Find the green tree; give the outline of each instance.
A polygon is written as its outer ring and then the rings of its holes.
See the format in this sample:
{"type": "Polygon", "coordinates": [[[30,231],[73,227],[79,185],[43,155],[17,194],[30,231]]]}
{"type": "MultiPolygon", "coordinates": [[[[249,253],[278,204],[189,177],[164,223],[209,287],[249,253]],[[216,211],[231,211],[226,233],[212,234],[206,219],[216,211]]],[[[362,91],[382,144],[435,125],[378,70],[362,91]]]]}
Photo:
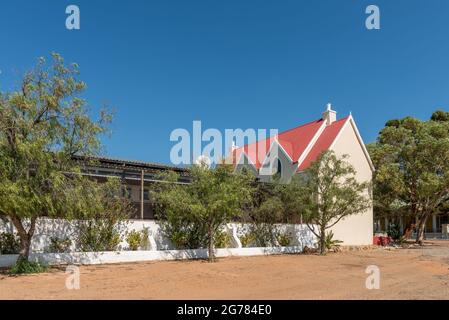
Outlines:
{"type": "Polygon", "coordinates": [[[277,240],[280,234],[276,224],[283,222],[282,220],[284,212],[284,206],[279,197],[273,195],[269,197],[251,211],[251,214],[246,216],[245,222],[249,222],[249,232],[254,238],[255,243],[258,247],[273,246],[277,246],[277,240]]]}
{"type": "MultiPolygon", "coordinates": [[[[111,179],[102,183],[80,177],[73,185],[70,189],[71,195],[65,207],[67,211],[63,217],[69,219],[74,218],[78,220],[75,230],[76,241],[79,249],[84,252],[99,251],[115,251],[122,239],[126,225],[126,221],[134,210],[130,201],[127,197],[123,197],[120,191],[123,187],[120,180],[116,179],[111,179]]],[[[73,177],[70,182],[74,182],[73,177]]]]}
{"type": "Polygon", "coordinates": [[[207,246],[209,261],[215,261],[214,244],[216,236],[224,224],[240,216],[244,205],[251,199],[254,177],[250,174],[240,174],[232,172],[234,167],[222,164],[210,169],[204,165],[195,165],[190,168],[191,183],[185,184],[179,184],[177,175],[173,173],[165,177],[167,183],[159,183],[152,192],[157,206],[158,217],[162,219],[163,229],[168,230],[168,235],[171,240],[186,245],[190,240],[190,245],[207,246]],[[188,237],[200,236],[194,240],[188,237]]]}
{"type": "Polygon", "coordinates": [[[357,182],[355,169],[347,160],[347,156],[337,157],[333,151],[325,151],[300,175],[295,176],[289,184],[284,186],[282,192],[287,194],[291,197],[298,198],[299,201],[291,203],[290,209],[302,214],[304,221],[313,234],[317,237],[321,254],[326,254],[326,231],[348,216],[363,212],[371,206],[371,199],[370,182],[357,182]]]}
{"type": "Polygon", "coordinates": [[[423,121],[410,117],[387,122],[386,126],[380,131],[377,141],[368,147],[377,170],[374,176],[374,190],[376,214],[391,218],[400,215],[407,214],[418,221],[416,243],[422,243],[427,219],[433,214],[437,214],[448,199],[449,183],[449,124],[446,113],[439,111],[434,113],[430,121],[423,121]]]}
{"type": "Polygon", "coordinates": [[[107,126],[111,119],[111,114],[102,110],[97,121],[92,120],[85,102],[80,95],[85,87],[85,83],[78,79],[78,67],[75,63],[67,67],[59,54],[52,54],[52,65],[47,65],[44,58],[40,58],[35,68],[24,75],[18,90],[10,92],[0,92],[0,216],[7,217],[15,227],[20,238],[20,247],[19,262],[28,260],[31,242],[36,226],[36,220],[40,217],[70,218],[81,212],[92,212],[92,208],[99,210],[105,209],[104,202],[96,203],[96,197],[106,190],[81,175],[79,163],[73,160],[73,156],[92,156],[98,153],[101,146],[99,136],[107,132],[107,126]]]}
{"type": "Polygon", "coordinates": [[[278,189],[283,185],[279,183],[280,178],[275,178],[273,182],[266,183],[262,182],[258,182],[253,189],[252,200],[244,209],[244,214],[242,217],[242,221],[249,224],[247,237],[250,237],[258,247],[273,246],[277,245],[278,239],[281,234],[276,224],[280,223],[291,222],[289,220],[292,216],[288,210],[290,198],[286,199],[282,197],[278,189]]]}
{"type": "Polygon", "coordinates": [[[448,122],[449,120],[449,112],[444,111],[442,110],[438,110],[434,112],[431,117],[431,120],[436,121],[448,122]]]}

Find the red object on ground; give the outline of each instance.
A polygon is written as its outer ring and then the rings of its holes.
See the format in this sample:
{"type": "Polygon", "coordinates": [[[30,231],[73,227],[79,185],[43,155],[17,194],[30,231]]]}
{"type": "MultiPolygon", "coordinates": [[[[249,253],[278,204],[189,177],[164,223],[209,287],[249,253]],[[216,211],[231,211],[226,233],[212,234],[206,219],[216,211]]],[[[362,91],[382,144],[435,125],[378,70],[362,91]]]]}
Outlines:
{"type": "Polygon", "coordinates": [[[373,244],[376,245],[385,246],[390,244],[391,242],[392,244],[392,238],[387,236],[388,237],[382,236],[374,236],[373,239],[373,244]]]}

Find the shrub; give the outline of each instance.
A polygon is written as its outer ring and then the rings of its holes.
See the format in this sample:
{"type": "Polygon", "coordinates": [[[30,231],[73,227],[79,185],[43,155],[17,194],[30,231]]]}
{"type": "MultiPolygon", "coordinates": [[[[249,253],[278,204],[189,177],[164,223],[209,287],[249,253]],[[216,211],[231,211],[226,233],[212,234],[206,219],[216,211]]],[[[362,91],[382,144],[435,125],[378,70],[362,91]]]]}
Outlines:
{"type": "Polygon", "coordinates": [[[186,218],[178,215],[174,212],[168,211],[166,215],[160,221],[161,231],[164,236],[169,239],[176,249],[190,249],[203,248],[207,246],[207,233],[206,229],[202,224],[197,222],[192,217],[186,218]]]}
{"type": "Polygon", "coordinates": [[[16,264],[10,269],[10,274],[16,275],[17,274],[24,274],[39,273],[44,272],[49,268],[45,265],[41,264],[38,262],[34,262],[26,260],[20,260],[16,262],[16,264]]]}
{"type": "Polygon", "coordinates": [[[50,245],[48,249],[49,252],[54,253],[60,253],[69,252],[72,244],[72,242],[69,238],[65,238],[61,239],[56,237],[51,237],[50,240],[50,245]]]}
{"type": "Polygon", "coordinates": [[[214,246],[217,248],[226,248],[230,246],[231,241],[231,237],[229,233],[224,231],[221,231],[216,234],[214,241],[214,246]]]}
{"type": "Polygon", "coordinates": [[[254,234],[253,234],[250,232],[247,233],[240,237],[240,242],[241,240],[242,247],[248,247],[255,239],[254,234]]]}
{"type": "Polygon", "coordinates": [[[277,229],[276,225],[269,223],[253,223],[250,227],[250,232],[253,236],[253,239],[257,247],[267,247],[276,245],[276,241],[279,235],[279,231],[277,229]]]}
{"type": "Polygon", "coordinates": [[[327,233],[325,237],[325,246],[326,250],[330,250],[336,247],[339,247],[342,242],[343,244],[343,241],[335,239],[333,239],[334,235],[332,231],[331,231],[327,233]]]}
{"type": "Polygon", "coordinates": [[[129,246],[130,250],[134,251],[138,250],[139,246],[140,246],[142,241],[141,232],[135,231],[137,230],[133,230],[129,232],[126,237],[126,240],[129,246]]]}
{"type": "Polygon", "coordinates": [[[87,202],[74,210],[73,214],[73,218],[78,220],[75,231],[77,247],[84,252],[115,251],[119,249],[118,247],[122,239],[121,238],[130,215],[135,209],[131,204],[130,200],[120,195],[121,185],[119,179],[108,179],[106,183],[86,183],[87,190],[85,196],[87,202]],[[93,197],[89,197],[92,192],[93,197]]]}
{"type": "Polygon", "coordinates": [[[400,226],[396,224],[392,223],[390,223],[387,229],[387,235],[393,239],[395,241],[400,239],[402,235],[400,228],[400,226]]]}
{"type": "Polygon", "coordinates": [[[0,254],[18,254],[20,249],[20,243],[19,239],[16,235],[9,233],[3,232],[1,233],[0,234],[0,254]]]}
{"type": "Polygon", "coordinates": [[[90,219],[92,220],[81,221],[78,225],[78,245],[81,251],[86,252],[111,251],[117,250],[121,240],[120,230],[123,225],[121,221],[116,221],[105,219],[90,219]]]}
{"type": "Polygon", "coordinates": [[[286,233],[279,233],[277,237],[277,242],[278,240],[279,245],[284,247],[286,246],[290,246],[292,241],[291,236],[290,234],[286,233]]]}
{"type": "Polygon", "coordinates": [[[144,228],[140,231],[133,230],[127,233],[126,240],[129,246],[129,249],[135,251],[139,249],[139,246],[142,250],[146,250],[148,249],[150,244],[149,239],[149,228],[144,228]]]}
{"type": "Polygon", "coordinates": [[[143,250],[147,250],[148,249],[150,245],[149,238],[150,234],[149,232],[149,228],[143,228],[141,232],[141,247],[143,250]]]}
{"type": "Polygon", "coordinates": [[[252,208],[249,209],[245,218],[246,221],[250,222],[249,231],[252,235],[252,240],[256,246],[261,247],[275,246],[277,244],[277,240],[279,233],[276,223],[282,220],[283,208],[283,204],[279,198],[273,195],[265,195],[259,203],[255,203],[252,208]]]}

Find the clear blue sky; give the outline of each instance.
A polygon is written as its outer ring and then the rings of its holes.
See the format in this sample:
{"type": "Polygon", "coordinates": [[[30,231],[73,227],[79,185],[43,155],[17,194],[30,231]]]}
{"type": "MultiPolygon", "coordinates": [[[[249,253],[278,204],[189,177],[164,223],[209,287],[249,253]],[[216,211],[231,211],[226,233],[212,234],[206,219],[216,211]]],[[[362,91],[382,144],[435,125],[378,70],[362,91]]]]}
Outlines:
{"type": "Polygon", "coordinates": [[[61,53],[68,62],[77,62],[81,68],[81,77],[89,85],[84,97],[94,109],[105,103],[117,109],[112,138],[104,140],[107,155],[121,158],[168,163],[170,150],[173,144],[168,138],[174,128],[191,128],[193,120],[201,120],[204,128],[276,128],[283,130],[319,117],[326,103],[331,101],[340,116],[353,113],[365,142],[372,142],[387,119],[410,115],[425,119],[437,108],[449,110],[449,0],[411,1],[350,0],[266,1],[247,0],[111,1],[74,0],[20,1],[1,1],[0,8],[0,85],[3,90],[17,84],[21,74],[35,63],[37,56],[46,56],[53,51],[61,53]],[[65,7],[70,4],[79,5],[81,12],[81,31],[70,31],[65,28],[65,7]],[[378,5],[381,12],[381,30],[368,31],[365,27],[365,7],[370,4],[378,5]]]}

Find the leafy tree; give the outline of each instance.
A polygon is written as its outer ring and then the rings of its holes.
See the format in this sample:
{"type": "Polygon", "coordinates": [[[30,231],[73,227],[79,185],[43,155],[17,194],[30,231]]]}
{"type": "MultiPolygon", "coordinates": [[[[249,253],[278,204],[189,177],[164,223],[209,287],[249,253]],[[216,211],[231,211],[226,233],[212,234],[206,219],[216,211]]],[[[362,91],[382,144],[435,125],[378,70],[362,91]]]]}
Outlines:
{"type": "Polygon", "coordinates": [[[251,215],[249,231],[253,236],[257,246],[261,247],[270,246],[276,246],[280,233],[275,224],[282,221],[284,207],[279,197],[275,196],[271,196],[261,203],[260,206],[256,207],[251,215]]]}
{"type": "Polygon", "coordinates": [[[284,222],[284,205],[282,202],[276,189],[278,180],[277,178],[274,183],[267,183],[259,182],[254,184],[253,192],[251,196],[251,201],[247,203],[244,209],[244,213],[241,218],[241,221],[249,224],[248,230],[248,237],[260,247],[269,246],[275,246],[280,232],[277,230],[276,223],[284,222]]]}
{"type": "Polygon", "coordinates": [[[17,254],[20,248],[19,245],[20,245],[18,237],[11,233],[5,232],[0,232],[0,254],[17,254]]]}
{"type": "Polygon", "coordinates": [[[183,239],[184,235],[194,236],[197,230],[202,237],[190,243],[201,246],[208,246],[209,261],[215,260],[214,246],[215,238],[224,224],[241,215],[243,205],[250,200],[252,192],[252,184],[254,177],[249,174],[243,174],[233,173],[233,166],[221,164],[210,170],[206,165],[195,165],[190,168],[191,183],[187,184],[181,184],[177,183],[178,178],[176,174],[172,173],[166,177],[167,183],[158,184],[153,190],[153,194],[157,207],[158,216],[165,221],[165,230],[169,230],[169,237],[181,244],[189,243],[192,239],[183,239]],[[185,229],[180,230],[180,226],[185,229]],[[185,230],[188,232],[179,232],[185,230]]]}
{"type": "Polygon", "coordinates": [[[372,159],[377,169],[374,178],[375,213],[391,218],[406,214],[418,220],[416,243],[422,243],[427,219],[433,214],[437,214],[448,200],[449,182],[449,124],[443,112],[435,112],[430,121],[423,121],[410,117],[388,122],[380,132],[376,142],[368,146],[372,159]]]}
{"type": "Polygon", "coordinates": [[[291,206],[291,210],[295,210],[298,214],[302,213],[304,221],[313,234],[318,238],[320,253],[325,255],[326,251],[326,231],[348,216],[360,213],[369,208],[371,204],[370,184],[367,182],[359,182],[356,178],[356,172],[352,165],[346,161],[347,156],[338,158],[333,151],[325,151],[307,168],[303,174],[295,176],[289,184],[284,186],[283,191],[291,196],[300,199],[296,203],[296,207],[291,206]]]}
{"type": "Polygon", "coordinates": [[[431,117],[431,120],[436,121],[448,122],[449,120],[449,112],[446,112],[442,110],[438,110],[434,112],[431,117]]]}
{"type": "Polygon", "coordinates": [[[76,218],[78,221],[75,230],[77,244],[81,251],[85,252],[98,251],[113,251],[117,250],[126,226],[126,220],[134,210],[130,201],[120,193],[122,186],[120,181],[116,179],[111,179],[103,183],[99,183],[95,181],[81,178],[71,189],[75,191],[69,199],[66,208],[71,208],[72,212],[67,216],[70,218],[76,218]]]}
{"type": "MultiPolygon", "coordinates": [[[[11,92],[0,92],[0,216],[8,218],[15,227],[20,238],[20,248],[19,261],[28,259],[31,241],[36,227],[36,220],[40,217],[70,218],[81,212],[92,212],[92,208],[99,210],[106,208],[102,205],[92,201],[105,190],[80,175],[80,167],[78,162],[74,161],[73,156],[89,156],[98,154],[101,146],[99,136],[107,132],[107,126],[112,116],[106,111],[101,111],[98,121],[92,120],[85,102],[80,96],[86,85],[78,77],[78,67],[75,63],[67,67],[59,54],[52,54],[52,65],[47,65],[44,58],[40,58],[35,68],[24,75],[19,89],[11,92]]],[[[122,209],[117,204],[113,209],[122,209]]]]}
{"type": "Polygon", "coordinates": [[[166,172],[159,175],[159,181],[165,181],[165,183],[154,184],[151,190],[154,201],[156,215],[159,220],[159,224],[163,235],[168,238],[177,249],[194,249],[207,246],[207,231],[205,226],[192,211],[195,206],[187,190],[185,190],[186,186],[178,182],[179,178],[178,174],[174,172],[166,172]]]}

